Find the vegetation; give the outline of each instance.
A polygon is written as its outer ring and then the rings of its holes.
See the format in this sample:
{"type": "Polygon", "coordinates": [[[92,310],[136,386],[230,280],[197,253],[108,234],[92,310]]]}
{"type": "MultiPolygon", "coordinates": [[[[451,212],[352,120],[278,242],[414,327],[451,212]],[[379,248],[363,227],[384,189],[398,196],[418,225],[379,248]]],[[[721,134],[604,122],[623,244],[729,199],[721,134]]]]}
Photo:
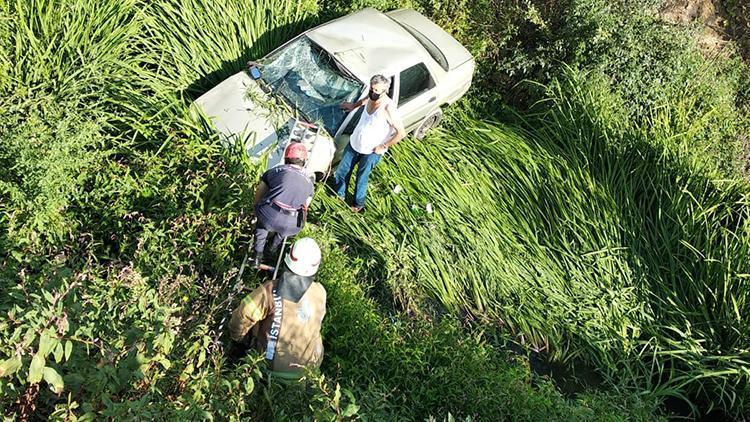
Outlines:
{"type": "Polygon", "coordinates": [[[671,411],[658,405],[671,396],[693,404],[696,416],[716,409],[735,417],[748,413],[748,257],[750,253],[749,186],[743,177],[742,134],[746,129],[747,68],[732,55],[707,59],[694,49],[687,30],[665,26],[653,16],[659,2],[467,0],[456,2],[373,3],[381,9],[407,5],[421,10],[469,45],[479,60],[475,86],[464,102],[449,109],[443,127],[422,142],[403,141],[376,170],[365,215],[352,214],[320,185],[307,233],[322,242],[325,257],[319,278],[329,293],[324,366],[303,385],[287,386],[267,377],[262,358],[252,354],[239,360],[220,327],[228,312],[261,278],[246,272],[240,284],[236,276],[249,240],[251,196],[262,167],[249,163],[242,151],[226,151],[211,132],[188,116],[191,99],[309,26],[371,3],[267,0],[143,1],[18,0],[0,2],[0,281],[0,304],[0,405],[7,416],[23,419],[33,415],[55,419],[187,418],[380,419],[651,420],[671,411]],[[595,368],[605,382],[563,397],[555,380],[534,374],[524,353],[511,352],[516,343],[576,370],[584,366],[595,368]]]}
{"type": "Polygon", "coordinates": [[[657,395],[705,394],[726,408],[737,406],[745,384],[746,332],[742,321],[748,250],[748,185],[742,181],[713,179],[698,170],[702,159],[682,150],[680,138],[692,135],[702,120],[676,118],[687,126],[675,127],[667,114],[655,114],[647,132],[617,126],[620,108],[595,82],[584,82],[573,75],[568,83],[554,86],[553,105],[546,113],[524,117],[519,128],[476,122],[460,116],[461,129],[450,127],[425,143],[403,145],[380,172],[378,199],[365,219],[337,215],[326,218],[347,244],[367,245],[383,258],[377,269],[395,263],[385,279],[405,302],[418,297],[435,298],[452,313],[467,311],[482,324],[496,322],[536,350],[547,350],[554,359],[571,362],[582,359],[615,380],[629,380],[657,395]],[[403,188],[398,195],[387,191],[397,184],[403,188]],[[425,203],[430,202],[435,214],[424,213],[425,203]],[[423,184],[420,177],[437,183],[423,184]],[[471,230],[454,230],[461,225],[471,230]]]}

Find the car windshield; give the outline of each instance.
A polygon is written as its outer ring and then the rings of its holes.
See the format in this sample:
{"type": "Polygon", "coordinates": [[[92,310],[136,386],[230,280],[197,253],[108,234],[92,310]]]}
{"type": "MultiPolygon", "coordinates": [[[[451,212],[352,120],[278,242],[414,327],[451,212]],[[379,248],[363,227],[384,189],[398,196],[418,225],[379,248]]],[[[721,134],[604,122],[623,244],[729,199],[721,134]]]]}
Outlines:
{"type": "Polygon", "coordinates": [[[361,82],[345,75],[330,55],[304,36],[261,61],[261,78],[275,93],[280,95],[312,122],[322,122],[325,129],[334,136],[346,115],[340,108],[340,104],[345,101],[353,103],[364,86],[361,82]]]}

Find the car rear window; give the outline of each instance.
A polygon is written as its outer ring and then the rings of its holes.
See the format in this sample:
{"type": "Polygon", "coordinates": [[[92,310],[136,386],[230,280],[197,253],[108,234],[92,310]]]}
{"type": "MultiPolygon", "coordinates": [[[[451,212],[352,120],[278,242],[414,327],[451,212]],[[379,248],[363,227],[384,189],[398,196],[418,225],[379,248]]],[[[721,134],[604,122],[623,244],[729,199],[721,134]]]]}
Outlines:
{"type": "Polygon", "coordinates": [[[426,49],[429,54],[446,72],[449,71],[449,65],[446,57],[432,41],[414,28],[402,22],[396,21],[400,25],[406,30],[426,49]]]}

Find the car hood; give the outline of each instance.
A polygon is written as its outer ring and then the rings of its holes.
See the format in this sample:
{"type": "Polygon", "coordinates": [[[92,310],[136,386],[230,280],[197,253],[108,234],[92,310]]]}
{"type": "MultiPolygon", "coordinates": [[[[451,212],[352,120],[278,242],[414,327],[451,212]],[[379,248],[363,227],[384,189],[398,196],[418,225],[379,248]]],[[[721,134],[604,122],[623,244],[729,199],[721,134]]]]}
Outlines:
{"type": "MultiPolygon", "coordinates": [[[[262,90],[257,81],[253,80],[247,72],[242,71],[230,77],[203,95],[194,102],[195,111],[204,115],[222,136],[223,140],[232,145],[241,141],[250,159],[261,160],[269,149],[268,168],[272,167],[281,163],[283,159],[283,151],[287,144],[290,132],[295,121],[294,115],[290,109],[262,90]]],[[[310,157],[308,161],[308,173],[326,172],[333,156],[333,141],[322,128],[318,136],[320,142],[306,144],[310,157]]]]}

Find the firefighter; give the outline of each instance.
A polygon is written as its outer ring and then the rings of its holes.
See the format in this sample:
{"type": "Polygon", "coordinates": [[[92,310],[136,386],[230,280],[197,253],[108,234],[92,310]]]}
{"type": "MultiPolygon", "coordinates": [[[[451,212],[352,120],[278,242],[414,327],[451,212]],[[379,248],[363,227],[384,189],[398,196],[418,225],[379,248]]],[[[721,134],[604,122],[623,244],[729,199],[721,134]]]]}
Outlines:
{"type": "Polygon", "coordinates": [[[321,284],[313,281],[321,260],[321,252],[316,242],[307,236],[294,242],[286,255],[278,277],[274,280],[267,281],[243,299],[238,308],[233,312],[229,325],[230,336],[234,341],[242,342],[252,329],[250,345],[264,354],[274,374],[283,378],[298,378],[304,374],[304,369],[317,369],[323,359],[323,347],[320,332],[323,318],[326,312],[326,290],[321,284]]]}

